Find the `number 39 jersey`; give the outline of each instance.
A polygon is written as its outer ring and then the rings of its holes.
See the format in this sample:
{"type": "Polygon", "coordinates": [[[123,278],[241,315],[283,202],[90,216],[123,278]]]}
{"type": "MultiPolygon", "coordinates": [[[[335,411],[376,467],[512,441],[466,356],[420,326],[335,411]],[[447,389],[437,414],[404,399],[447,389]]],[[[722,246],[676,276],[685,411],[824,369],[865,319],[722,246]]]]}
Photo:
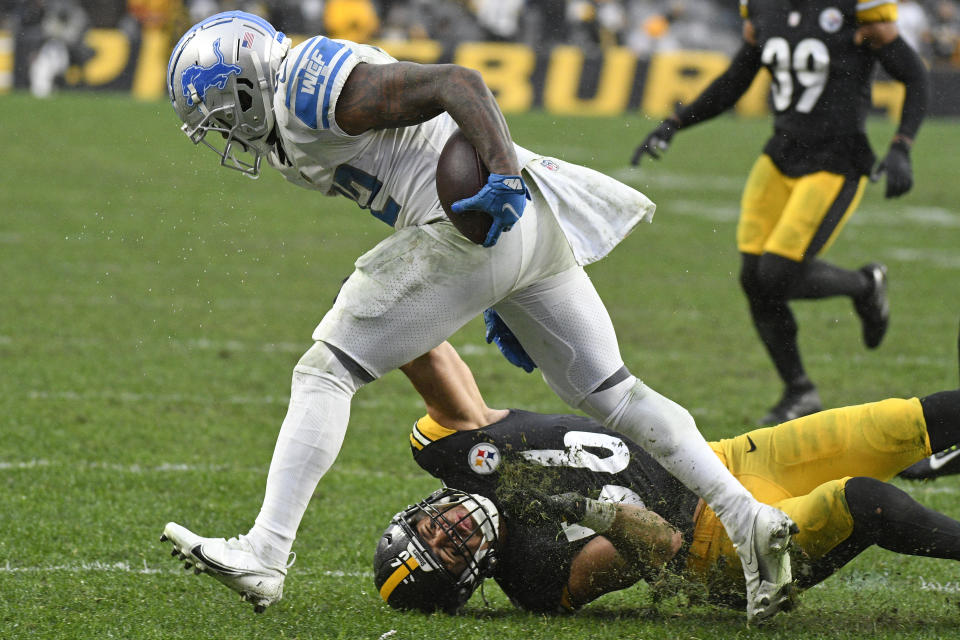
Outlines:
{"type": "Polygon", "coordinates": [[[857,175],[868,173],[874,159],[865,135],[865,121],[871,102],[871,82],[876,58],[867,45],[857,45],[854,41],[856,30],[865,23],[896,22],[897,0],[741,0],[741,15],[753,25],[762,63],[771,73],[771,99],[775,114],[775,134],[765,150],[786,175],[801,175],[820,170],[857,175]]]}
{"type": "MultiPolygon", "coordinates": [[[[548,486],[538,485],[538,489],[551,493],[573,491],[607,500],[641,504],[658,513],[690,539],[698,497],[687,489],[635,443],[586,417],[571,415],[548,415],[513,410],[502,420],[477,430],[455,431],[443,427],[425,416],[413,428],[410,441],[415,460],[425,470],[451,487],[486,496],[503,508],[497,494],[502,472],[508,473],[513,460],[549,467],[548,486]]],[[[560,527],[559,522],[530,525],[512,519],[509,510],[504,510],[508,535],[500,554],[494,578],[516,605],[535,611],[554,611],[562,607],[562,593],[572,559],[595,532],[578,525],[560,527]]]]}

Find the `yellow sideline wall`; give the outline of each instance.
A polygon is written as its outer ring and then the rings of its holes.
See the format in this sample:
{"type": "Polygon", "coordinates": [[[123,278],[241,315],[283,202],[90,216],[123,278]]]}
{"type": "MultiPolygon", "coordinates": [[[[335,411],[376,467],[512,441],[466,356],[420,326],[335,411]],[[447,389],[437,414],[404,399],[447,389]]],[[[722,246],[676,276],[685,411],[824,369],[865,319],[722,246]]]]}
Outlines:
{"type": "MultiPolygon", "coordinates": [[[[400,59],[424,63],[451,62],[479,70],[496,96],[504,112],[513,113],[539,108],[560,115],[612,116],[631,111],[640,111],[656,119],[670,114],[677,103],[689,101],[722,71],[730,60],[725,54],[707,51],[680,51],[657,54],[649,60],[640,60],[628,49],[619,47],[607,48],[599,59],[588,60],[578,47],[559,46],[541,55],[525,45],[510,43],[464,42],[447,52],[437,40],[416,41],[385,41],[373,43],[400,59]]],[[[144,30],[137,42],[131,42],[120,30],[92,29],[86,34],[86,43],[94,52],[93,57],[81,66],[71,68],[66,77],[67,85],[74,88],[128,90],[137,98],[149,100],[162,98],[165,94],[164,77],[171,44],[168,34],[160,30],[144,30]]],[[[736,113],[746,116],[762,116],[768,113],[767,100],[769,77],[763,72],[737,106],[736,113]]],[[[894,118],[898,114],[903,100],[903,86],[895,82],[876,82],[873,89],[874,105],[894,118]]],[[[0,32],[0,92],[12,86],[13,48],[9,33],[0,32]]],[[[294,45],[304,40],[305,36],[293,36],[294,45]]]]}

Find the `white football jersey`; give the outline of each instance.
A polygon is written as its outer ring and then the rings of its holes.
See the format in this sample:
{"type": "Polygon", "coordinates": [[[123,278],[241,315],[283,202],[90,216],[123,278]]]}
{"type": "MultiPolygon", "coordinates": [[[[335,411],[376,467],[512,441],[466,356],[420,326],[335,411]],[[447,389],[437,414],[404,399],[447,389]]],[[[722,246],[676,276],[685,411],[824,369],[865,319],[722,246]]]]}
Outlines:
{"type": "MultiPolygon", "coordinates": [[[[435,177],[440,151],[458,125],[446,112],[422,124],[395,129],[373,130],[352,137],[340,128],[335,119],[336,104],[347,77],[358,63],[385,64],[397,61],[379,48],[315,35],[291,50],[279,69],[274,104],[282,154],[273,149],[267,161],[293,183],[329,195],[344,195],[395,229],[428,223],[445,218],[436,190],[435,177]]],[[[580,265],[602,258],[641,221],[651,219],[655,207],[643,194],[609,177],[586,168],[540,156],[517,145],[518,158],[534,198],[538,200],[537,210],[549,210],[559,223],[580,265]]]]}
{"type": "Polygon", "coordinates": [[[445,217],[436,192],[435,175],[440,152],[457,125],[446,113],[420,125],[394,129],[372,130],[356,136],[345,133],[337,124],[334,115],[338,97],[346,79],[358,63],[384,64],[397,61],[378,48],[316,36],[292,49],[279,69],[274,108],[286,164],[275,151],[269,155],[268,161],[293,183],[331,195],[344,195],[386,223],[396,228],[426,223],[445,217]]]}

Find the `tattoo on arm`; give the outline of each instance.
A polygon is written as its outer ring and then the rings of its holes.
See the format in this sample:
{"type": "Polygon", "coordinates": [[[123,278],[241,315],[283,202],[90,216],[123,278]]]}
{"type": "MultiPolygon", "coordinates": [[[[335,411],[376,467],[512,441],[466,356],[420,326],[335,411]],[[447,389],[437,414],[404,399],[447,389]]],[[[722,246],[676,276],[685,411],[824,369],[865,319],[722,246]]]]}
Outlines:
{"type": "Polygon", "coordinates": [[[408,126],[425,122],[445,111],[451,115],[474,145],[490,170],[495,173],[516,174],[519,169],[506,122],[492,94],[483,82],[479,73],[456,65],[422,65],[405,62],[384,65],[360,64],[352,71],[343,88],[336,109],[336,120],[340,127],[349,134],[356,135],[370,130],[408,126]]]}

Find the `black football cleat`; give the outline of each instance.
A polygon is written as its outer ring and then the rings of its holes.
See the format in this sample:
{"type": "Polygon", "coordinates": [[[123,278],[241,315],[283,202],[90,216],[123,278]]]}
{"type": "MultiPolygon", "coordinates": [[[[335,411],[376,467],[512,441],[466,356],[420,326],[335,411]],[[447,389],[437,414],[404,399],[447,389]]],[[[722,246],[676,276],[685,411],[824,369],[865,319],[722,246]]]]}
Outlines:
{"type": "Polygon", "coordinates": [[[910,480],[921,480],[932,479],[948,475],[954,475],[960,473],[960,446],[956,445],[934,454],[917,462],[898,474],[899,477],[910,480]]]}
{"type": "Polygon", "coordinates": [[[771,426],[821,411],[823,407],[816,387],[810,387],[799,390],[787,388],[778,403],[769,410],[758,422],[758,426],[771,426]]]}
{"type": "Polygon", "coordinates": [[[890,309],[887,294],[887,267],[879,263],[871,263],[859,269],[873,285],[868,294],[854,301],[854,307],[861,321],[864,345],[869,349],[875,349],[880,345],[887,331],[889,324],[890,309]]]}

